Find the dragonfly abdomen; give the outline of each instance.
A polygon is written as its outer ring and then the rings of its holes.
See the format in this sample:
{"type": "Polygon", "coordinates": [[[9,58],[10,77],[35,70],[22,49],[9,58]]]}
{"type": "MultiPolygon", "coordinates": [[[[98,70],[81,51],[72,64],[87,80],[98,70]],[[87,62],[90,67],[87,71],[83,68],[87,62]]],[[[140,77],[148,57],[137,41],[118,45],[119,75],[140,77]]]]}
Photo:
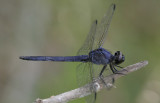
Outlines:
{"type": "Polygon", "coordinates": [[[64,62],[62,61],[68,62],[66,61],[71,62],[87,62],[88,60],[88,55],[82,55],[78,56],[22,56],[19,58],[23,60],[38,61],[57,61],[64,62]]]}

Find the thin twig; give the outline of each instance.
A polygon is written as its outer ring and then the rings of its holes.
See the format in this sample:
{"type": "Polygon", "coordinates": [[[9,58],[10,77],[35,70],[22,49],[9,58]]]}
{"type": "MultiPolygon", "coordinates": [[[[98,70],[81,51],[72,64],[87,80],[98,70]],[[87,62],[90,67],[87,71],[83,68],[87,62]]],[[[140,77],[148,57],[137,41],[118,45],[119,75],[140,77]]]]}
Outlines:
{"type": "MultiPolygon", "coordinates": [[[[50,98],[44,99],[38,99],[37,98],[36,103],[65,103],[69,101],[73,100],[77,98],[81,98],[89,95],[94,91],[91,91],[91,85],[93,85],[91,82],[90,84],[86,84],[85,86],[69,91],[55,96],[51,96],[50,98]]],[[[112,74],[104,78],[105,84],[106,82],[108,86],[113,86],[112,83],[114,77],[114,81],[115,80],[123,76],[125,76],[130,73],[135,71],[147,65],[148,63],[148,61],[143,61],[138,63],[137,63],[126,67],[118,72],[119,73],[113,74],[112,74]]],[[[106,87],[102,81],[103,80],[97,79],[96,78],[96,83],[95,81],[94,85],[96,92],[97,92],[106,87]]]]}

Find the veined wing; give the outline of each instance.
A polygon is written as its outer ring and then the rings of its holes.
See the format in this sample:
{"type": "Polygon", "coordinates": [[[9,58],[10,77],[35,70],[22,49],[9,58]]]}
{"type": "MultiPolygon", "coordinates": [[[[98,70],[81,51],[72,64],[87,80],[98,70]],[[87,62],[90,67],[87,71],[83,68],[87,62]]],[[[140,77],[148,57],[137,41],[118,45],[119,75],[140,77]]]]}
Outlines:
{"type": "Polygon", "coordinates": [[[86,84],[91,82],[92,80],[92,72],[91,74],[92,70],[91,67],[92,69],[92,63],[88,62],[89,63],[82,63],[78,65],[76,69],[77,77],[78,86],[80,87],[86,85],[86,84]]]}
{"type": "MultiPolygon", "coordinates": [[[[95,68],[93,66],[94,64],[90,62],[86,63],[82,63],[78,65],[76,70],[77,76],[77,80],[79,88],[80,87],[85,85],[89,83],[94,83],[94,78],[95,80],[94,75],[94,70],[96,70],[92,68],[95,68]]],[[[95,103],[95,93],[92,93],[92,94],[86,97],[85,98],[87,103],[95,103]]],[[[91,85],[90,89],[92,90],[90,91],[94,91],[94,87],[91,87],[94,85],[91,85]]]]}
{"type": "MultiPolygon", "coordinates": [[[[106,14],[103,18],[100,24],[100,26],[99,24],[97,29],[97,20],[93,23],[89,33],[84,43],[80,49],[79,50],[77,54],[78,55],[88,55],[89,52],[94,49],[98,48],[102,46],[104,41],[104,37],[108,34],[107,33],[109,26],[110,23],[115,9],[115,4],[112,4],[106,14]]],[[[77,79],[79,86],[82,86],[88,83],[94,83],[94,79],[98,77],[99,74],[101,69],[97,69],[101,67],[101,66],[93,64],[94,63],[82,63],[78,66],[77,67],[77,79]]],[[[91,95],[87,97],[86,98],[87,102],[90,103],[94,103],[95,101],[94,94],[91,95]]],[[[91,88],[92,90],[92,87],[91,88]]]]}
{"type": "Polygon", "coordinates": [[[95,37],[96,29],[97,25],[97,21],[96,19],[93,23],[89,33],[84,43],[77,53],[77,55],[88,55],[88,54],[92,49],[95,37]]]}
{"type": "MultiPolygon", "coordinates": [[[[78,65],[76,70],[77,76],[77,80],[79,88],[80,87],[86,85],[88,83],[92,83],[93,81],[93,72],[92,65],[94,65],[90,62],[86,63],[82,63],[78,65]]],[[[96,30],[97,24],[97,20],[95,20],[92,25],[89,33],[84,43],[77,53],[77,55],[88,55],[89,53],[92,49],[95,37],[96,30]]],[[[94,95],[95,94],[91,94],[91,95],[86,97],[86,101],[89,103],[94,103],[95,100],[94,95]]],[[[92,90],[92,87],[91,88],[92,90]]]]}
{"type": "Polygon", "coordinates": [[[93,49],[96,49],[102,47],[104,43],[104,41],[108,32],[108,29],[110,25],[110,23],[112,19],[113,13],[114,15],[115,7],[116,7],[115,4],[112,4],[109,8],[108,10],[102,19],[100,24],[98,24],[95,36],[95,41],[94,42],[93,49]]]}

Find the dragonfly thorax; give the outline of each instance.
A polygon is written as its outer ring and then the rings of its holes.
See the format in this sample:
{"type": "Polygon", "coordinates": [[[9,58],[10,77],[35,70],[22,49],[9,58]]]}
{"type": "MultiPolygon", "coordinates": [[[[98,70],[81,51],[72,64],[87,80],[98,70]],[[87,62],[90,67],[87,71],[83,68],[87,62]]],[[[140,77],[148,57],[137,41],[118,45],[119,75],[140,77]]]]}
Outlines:
{"type": "Polygon", "coordinates": [[[101,65],[99,64],[106,65],[113,61],[113,57],[114,57],[110,52],[103,48],[97,48],[99,49],[92,50],[89,54],[89,61],[95,64],[101,65]]]}

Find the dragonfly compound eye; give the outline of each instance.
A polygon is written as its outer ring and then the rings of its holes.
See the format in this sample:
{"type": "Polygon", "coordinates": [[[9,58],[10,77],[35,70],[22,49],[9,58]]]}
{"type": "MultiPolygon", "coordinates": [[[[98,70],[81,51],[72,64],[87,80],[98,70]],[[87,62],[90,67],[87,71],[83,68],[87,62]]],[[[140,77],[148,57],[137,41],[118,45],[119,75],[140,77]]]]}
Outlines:
{"type": "Polygon", "coordinates": [[[120,63],[124,62],[125,58],[125,56],[121,53],[123,52],[118,51],[114,53],[116,54],[114,55],[115,59],[114,63],[116,64],[120,64],[120,63]]]}

